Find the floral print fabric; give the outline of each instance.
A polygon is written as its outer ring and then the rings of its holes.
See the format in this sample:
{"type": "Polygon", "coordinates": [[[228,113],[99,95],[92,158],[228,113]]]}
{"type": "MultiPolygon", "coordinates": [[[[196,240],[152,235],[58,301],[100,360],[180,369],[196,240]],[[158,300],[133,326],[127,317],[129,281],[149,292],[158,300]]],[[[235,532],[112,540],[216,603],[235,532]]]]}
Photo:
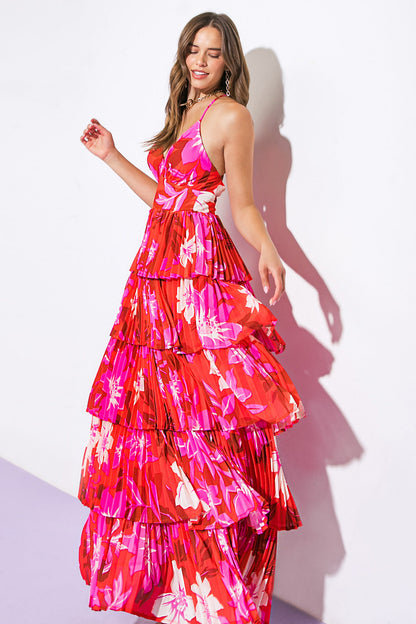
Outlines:
{"type": "Polygon", "coordinates": [[[251,276],[215,212],[216,199],[225,189],[220,176],[208,158],[201,139],[201,119],[180,137],[164,156],[159,150],[149,152],[148,163],[159,183],[153,206],[150,210],[143,241],[132,264],[119,311],[86,407],[92,418],[90,434],[83,461],[78,498],[91,510],[82,533],[79,553],[81,574],[90,588],[90,607],[95,610],[118,609],[157,621],[178,624],[268,623],[275,572],[277,531],[295,529],[302,524],[293,498],[285,480],[274,437],[304,417],[303,407],[293,383],[275,357],[286,346],[274,327],[277,318],[255,297],[250,285],[251,276]]]}

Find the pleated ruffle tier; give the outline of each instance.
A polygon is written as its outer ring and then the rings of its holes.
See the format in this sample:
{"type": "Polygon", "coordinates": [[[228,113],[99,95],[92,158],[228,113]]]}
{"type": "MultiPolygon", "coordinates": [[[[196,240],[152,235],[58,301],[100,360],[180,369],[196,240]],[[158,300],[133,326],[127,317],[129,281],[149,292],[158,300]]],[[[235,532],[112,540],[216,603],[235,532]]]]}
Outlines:
{"type": "MultiPolygon", "coordinates": [[[[170,601],[183,588],[210,602],[211,615],[241,622],[267,621],[274,576],[277,531],[298,528],[301,524],[297,508],[286,482],[275,443],[275,435],[296,423],[303,415],[302,404],[289,377],[274,356],[285,348],[285,343],[274,328],[276,317],[252,295],[249,273],[215,214],[160,214],[152,210],[145,230],[162,241],[167,237],[158,229],[162,223],[170,230],[170,244],[149,252],[145,241],[132,265],[110,340],[95,379],[86,409],[92,414],[90,439],[85,451],[79,493],[80,500],[92,510],[83,532],[80,550],[81,572],[91,589],[91,609],[120,609],[159,621],[167,621],[167,612],[179,617],[170,601]],[[198,250],[192,239],[198,227],[211,242],[198,250]],[[185,226],[190,246],[172,243],[181,239],[185,226]],[[210,578],[215,584],[215,596],[226,595],[228,600],[213,597],[210,578]],[[222,249],[213,262],[211,255],[212,248],[222,249]],[[164,272],[164,279],[152,276],[164,272]]],[[[190,622],[194,607],[185,591],[183,618],[190,622]]]]}

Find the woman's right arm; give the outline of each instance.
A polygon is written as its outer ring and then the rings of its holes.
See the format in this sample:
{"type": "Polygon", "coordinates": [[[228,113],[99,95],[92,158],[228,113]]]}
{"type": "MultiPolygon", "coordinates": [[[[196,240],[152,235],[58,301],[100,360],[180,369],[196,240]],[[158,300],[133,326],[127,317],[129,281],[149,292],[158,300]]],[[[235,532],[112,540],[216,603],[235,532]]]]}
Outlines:
{"type": "Polygon", "coordinates": [[[101,159],[126,182],[126,184],[146,203],[152,208],[157,186],[155,180],[139,169],[124,157],[116,148],[111,133],[105,128],[95,119],[91,119],[91,122],[84,131],[80,139],[89,151],[101,159]]]}

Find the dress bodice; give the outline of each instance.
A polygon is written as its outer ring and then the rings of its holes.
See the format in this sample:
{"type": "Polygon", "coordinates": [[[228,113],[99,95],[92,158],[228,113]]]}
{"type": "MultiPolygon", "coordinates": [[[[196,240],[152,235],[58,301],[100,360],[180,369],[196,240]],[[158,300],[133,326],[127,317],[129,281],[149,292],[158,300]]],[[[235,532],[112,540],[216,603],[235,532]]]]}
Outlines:
{"type": "Polygon", "coordinates": [[[148,155],[148,165],[158,182],[153,208],[160,208],[173,211],[183,210],[201,212],[214,212],[217,198],[225,189],[222,178],[208,156],[203,143],[201,133],[201,122],[208,109],[219,98],[215,98],[206,108],[200,118],[182,134],[164,155],[161,149],[151,150],[148,155]]]}
{"type": "Polygon", "coordinates": [[[153,204],[150,210],[142,243],[131,267],[141,277],[156,279],[164,279],[193,278],[201,275],[215,279],[221,279],[233,282],[246,282],[251,280],[251,276],[215,210],[217,198],[225,189],[221,176],[209,158],[204,146],[201,135],[201,122],[208,109],[219,98],[215,98],[205,109],[201,117],[180,136],[164,155],[160,149],[151,150],[148,155],[148,164],[157,181],[157,187],[153,204]]]}

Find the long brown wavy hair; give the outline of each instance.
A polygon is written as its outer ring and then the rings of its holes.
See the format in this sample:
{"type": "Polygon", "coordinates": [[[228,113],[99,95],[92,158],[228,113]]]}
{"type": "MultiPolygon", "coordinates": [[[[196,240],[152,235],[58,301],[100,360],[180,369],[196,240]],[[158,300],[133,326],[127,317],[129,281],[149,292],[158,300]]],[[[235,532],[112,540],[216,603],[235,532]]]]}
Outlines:
{"type": "MultiPolygon", "coordinates": [[[[196,34],[200,29],[209,26],[215,27],[221,33],[222,39],[222,53],[225,63],[225,67],[230,71],[229,86],[230,96],[245,106],[249,98],[249,73],[237,29],[234,23],[227,15],[210,12],[205,12],[194,17],[186,24],[180,36],[175,62],[170,73],[170,95],[165,108],[166,117],[164,128],[151,139],[145,142],[148,149],[160,149],[165,150],[173,144],[179,132],[185,107],[180,105],[186,103],[188,95],[188,78],[189,72],[185,62],[188,55],[196,34]]],[[[225,91],[225,71],[218,89],[225,91]]]]}

